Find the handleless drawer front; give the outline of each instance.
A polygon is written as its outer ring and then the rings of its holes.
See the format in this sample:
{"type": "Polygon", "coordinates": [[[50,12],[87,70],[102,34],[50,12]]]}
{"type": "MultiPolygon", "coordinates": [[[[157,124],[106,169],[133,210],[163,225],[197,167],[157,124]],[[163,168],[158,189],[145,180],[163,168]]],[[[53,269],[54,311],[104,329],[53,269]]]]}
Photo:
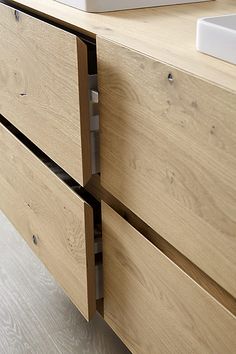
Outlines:
{"type": "Polygon", "coordinates": [[[98,71],[100,110],[101,162],[101,182],[104,187],[154,229],[158,233],[230,293],[236,297],[236,150],[235,146],[236,128],[236,93],[230,92],[161,63],[111,42],[98,38],[97,42],[99,67],[98,71]]]}
{"type": "Polygon", "coordinates": [[[199,353],[230,354],[234,353],[236,345],[236,318],[212,297],[129,224],[107,205],[104,202],[102,206],[103,230],[104,288],[104,318],[133,353],[143,354],[150,353],[199,353]]]}
{"type": "Polygon", "coordinates": [[[47,154],[53,160],[82,185],[86,183],[91,175],[89,119],[87,52],[87,47],[81,40],[74,35],[0,3],[0,113],[4,116],[47,154]]]}
{"type": "Polygon", "coordinates": [[[66,185],[4,127],[0,124],[0,207],[9,218],[33,250],[46,266],[84,316],[89,320],[95,311],[95,282],[93,232],[93,212],[91,207],[78,196],[66,185]]]}

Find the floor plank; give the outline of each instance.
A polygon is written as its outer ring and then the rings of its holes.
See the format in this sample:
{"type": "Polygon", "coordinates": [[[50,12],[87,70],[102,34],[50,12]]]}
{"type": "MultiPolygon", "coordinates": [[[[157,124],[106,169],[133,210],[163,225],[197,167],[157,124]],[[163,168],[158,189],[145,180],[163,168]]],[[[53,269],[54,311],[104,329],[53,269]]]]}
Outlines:
{"type": "Polygon", "coordinates": [[[5,216],[0,211],[0,354],[52,354],[56,353],[69,354],[128,354],[129,352],[123,344],[98,314],[91,322],[87,323],[46,269],[21,238],[5,216]]]}

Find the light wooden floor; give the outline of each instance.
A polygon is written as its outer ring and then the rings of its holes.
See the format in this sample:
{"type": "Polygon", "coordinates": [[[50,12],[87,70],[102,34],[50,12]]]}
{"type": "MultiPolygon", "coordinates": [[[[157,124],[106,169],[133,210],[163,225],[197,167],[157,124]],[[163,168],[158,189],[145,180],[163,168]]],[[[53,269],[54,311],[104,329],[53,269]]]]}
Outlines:
{"type": "Polygon", "coordinates": [[[40,262],[30,250],[4,215],[0,211],[0,354],[52,354],[56,353],[101,354],[128,354],[129,352],[105,323],[98,314],[91,323],[87,323],[40,262]]]}

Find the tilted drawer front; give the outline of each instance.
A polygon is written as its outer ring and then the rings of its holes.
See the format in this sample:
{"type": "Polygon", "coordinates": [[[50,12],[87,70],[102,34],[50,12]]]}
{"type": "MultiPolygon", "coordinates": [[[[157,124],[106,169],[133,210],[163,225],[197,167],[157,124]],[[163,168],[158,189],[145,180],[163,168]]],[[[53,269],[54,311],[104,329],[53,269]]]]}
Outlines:
{"type": "Polygon", "coordinates": [[[236,346],[236,318],[171,261],[160,251],[114,211],[103,202],[102,208],[104,289],[104,318],[133,353],[141,354],[181,353],[196,353],[233,354],[236,346]]]}
{"type": "Polygon", "coordinates": [[[0,113],[6,117],[20,130],[68,173],[83,186],[91,176],[91,167],[90,150],[88,89],[87,46],[76,36],[0,3],[0,113]]]}
{"type": "Polygon", "coordinates": [[[235,94],[167,66],[152,59],[103,39],[97,39],[98,55],[98,73],[100,105],[101,163],[101,184],[164,238],[235,297],[236,295],[236,255],[236,151],[235,147],[236,127],[236,86],[235,94]]]}
{"type": "Polygon", "coordinates": [[[65,184],[4,127],[0,124],[0,207],[33,250],[46,266],[84,316],[89,320],[95,311],[95,282],[93,230],[93,209],[77,195],[65,184]]]}

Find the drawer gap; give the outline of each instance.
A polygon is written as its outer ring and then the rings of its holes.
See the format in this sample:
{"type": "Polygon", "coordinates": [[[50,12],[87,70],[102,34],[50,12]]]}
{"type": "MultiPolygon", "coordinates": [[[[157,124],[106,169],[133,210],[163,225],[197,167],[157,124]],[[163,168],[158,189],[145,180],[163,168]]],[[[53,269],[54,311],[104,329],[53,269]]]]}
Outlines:
{"type": "Polygon", "coordinates": [[[98,88],[97,75],[95,74],[93,75],[89,75],[88,79],[89,95],[89,104],[90,126],[90,134],[91,152],[91,156],[92,174],[94,175],[100,172],[100,134],[99,130],[100,126],[99,117],[99,111],[98,92],[98,88]]]}
{"type": "Polygon", "coordinates": [[[94,222],[94,246],[95,266],[96,288],[96,300],[99,300],[103,298],[103,280],[102,257],[102,247],[101,224],[101,203],[97,200],[76,181],[69,175],[59,166],[52,160],[20,131],[5,118],[0,114],[0,123],[9,131],[23,144],[46,166],[62,181],[76,194],[84,200],[91,206],[93,210],[94,222]]]}
{"type": "Polygon", "coordinates": [[[199,268],[161,236],[122,203],[103,188],[100,184],[99,178],[92,178],[90,183],[87,187],[91,193],[98,192],[96,196],[98,200],[102,200],[121,216],[125,220],[138,231],[156,247],[167,257],[172,261],[191,278],[210,294],[220,303],[232,313],[236,316],[236,303],[235,298],[199,268]]]}
{"type": "Polygon", "coordinates": [[[31,141],[21,132],[4,117],[0,114],[0,123],[7,129],[20,141],[35,155],[40,159],[42,163],[48,167],[51,171],[71,189],[78,195],[82,198],[93,208],[94,216],[94,226],[95,230],[94,235],[95,238],[99,238],[101,235],[101,207],[100,203],[75,180],[49,157],[31,141]]]}
{"type": "MultiPolygon", "coordinates": [[[[102,252],[98,252],[100,253],[95,253],[95,268],[96,286],[96,300],[102,299],[104,296],[103,276],[103,256],[102,252]]],[[[96,242],[95,240],[95,244],[96,246],[96,242]]],[[[101,239],[100,241],[102,241],[101,239]]]]}

